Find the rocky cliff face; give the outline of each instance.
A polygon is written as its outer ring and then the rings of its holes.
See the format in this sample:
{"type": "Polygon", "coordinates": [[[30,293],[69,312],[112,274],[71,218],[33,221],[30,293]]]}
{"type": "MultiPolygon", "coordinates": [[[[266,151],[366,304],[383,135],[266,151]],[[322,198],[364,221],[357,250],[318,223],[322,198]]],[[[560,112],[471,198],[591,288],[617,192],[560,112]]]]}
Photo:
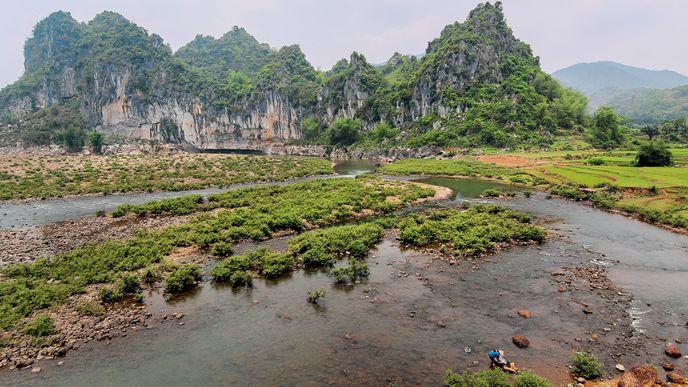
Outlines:
{"type": "MultiPolygon", "coordinates": [[[[180,144],[203,149],[241,148],[254,149],[301,139],[302,121],[313,117],[325,127],[340,118],[360,118],[366,131],[381,121],[400,128],[413,127],[418,120],[428,115],[443,117],[468,111],[469,104],[457,102],[478,86],[493,85],[498,89],[513,69],[508,64],[516,58],[538,66],[528,46],[514,38],[505,21],[499,4],[486,3],[477,7],[465,22],[447,26],[439,37],[429,44],[425,57],[419,60],[397,54],[381,69],[370,66],[362,55],[355,53],[326,73],[318,73],[307,61],[298,46],[289,46],[276,51],[258,42],[244,30],[236,27],[220,38],[200,36],[176,53],[172,52],[159,36],[151,34],[117,14],[104,12],[87,23],[78,23],[68,13],[58,12],[39,22],[25,46],[25,73],[20,80],[0,91],[0,111],[16,123],[48,107],[77,100],[84,129],[102,131],[114,139],[141,139],[180,144]]],[[[442,124],[436,121],[434,128],[441,128],[442,124]]]]}

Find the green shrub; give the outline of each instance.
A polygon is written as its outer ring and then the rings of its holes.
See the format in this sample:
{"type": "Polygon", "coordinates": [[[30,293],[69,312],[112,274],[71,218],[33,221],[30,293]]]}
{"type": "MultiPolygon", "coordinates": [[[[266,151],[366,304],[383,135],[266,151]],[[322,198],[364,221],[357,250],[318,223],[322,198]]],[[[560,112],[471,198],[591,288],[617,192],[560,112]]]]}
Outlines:
{"type": "Polygon", "coordinates": [[[317,288],[312,290],[308,291],[308,295],[307,300],[310,303],[315,304],[321,299],[325,297],[326,297],[326,292],[323,288],[317,288]]]}
{"type": "Polygon", "coordinates": [[[546,230],[530,224],[531,216],[499,206],[491,205],[475,205],[463,211],[455,209],[436,210],[423,213],[412,214],[398,221],[399,234],[398,238],[402,243],[413,246],[420,247],[436,244],[450,245],[456,255],[480,255],[494,248],[499,243],[519,241],[520,242],[534,241],[539,243],[543,241],[546,236],[546,230]]]}
{"type": "Polygon", "coordinates": [[[202,272],[200,267],[196,264],[185,264],[177,266],[173,271],[168,274],[164,282],[164,289],[165,293],[174,294],[179,293],[196,285],[196,282],[202,278],[202,272]]]}
{"type": "Polygon", "coordinates": [[[99,289],[99,296],[102,302],[106,304],[117,302],[123,298],[123,294],[112,288],[113,287],[105,286],[99,289]]]}
{"type": "Polygon", "coordinates": [[[144,283],[149,284],[153,284],[161,279],[159,267],[152,267],[150,266],[145,268],[142,274],[141,279],[144,283]]]}
{"type": "Polygon", "coordinates": [[[602,371],[602,366],[595,356],[591,354],[586,353],[582,352],[575,352],[571,357],[572,369],[575,374],[586,379],[593,379],[600,376],[602,371]]]}
{"type": "Polygon", "coordinates": [[[250,271],[246,270],[247,271],[237,271],[233,273],[230,277],[228,281],[230,285],[234,287],[239,286],[251,286],[253,277],[250,271]]]}
{"type": "Polygon", "coordinates": [[[124,273],[120,279],[117,285],[117,292],[123,295],[128,295],[140,293],[141,289],[139,279],[137,275],[133,273],[124,273]]]}
{"type": "Polygon", "coordinates": [[[92,151],[97,154],[101,154],[104,137],[104,133],[96,131],[92,131],[87,134],[87,141],[90,146],[92,151]]]}
{"type": "Polygon", "coordinates": [[[657,143],[651,142],[641,146],[636,156],[635,165],[639,167],[655,167],[670,166],[674,164],[673,159],[673,155],[664,143],[657,143]]]}
{"type": "Polygon", "coordinates": [[[104,306],[97,302],[93,301],[87,301],[79,304],[76,308],[78,313],[83,316],[100,316],[104,314],[105,310],[104,306]]]}
{"type": "Polygon", "coordinates": [[[549,381],[544,378],[539,376],[531,371],[527,370],[522,370],[514,379],[514,386],[517,387],[554,387],[549,381]]]}
{"type": "Polygon", "coordinates": [[[499,189],[485,189],[481,194],[482,197],[494,198],[499,197],[502,195],[502,191],[499,189]]]}
{"type": "Polygon", "coordinates": [[[587,165],[597,166],[604,165],[606,164],[605,160],[601,158],[597,158],[593,157],[594,158],[588,158],[585,163],[587,165]]]}
{"type": "Polygon", "coordinates": [[[228,257],[233,254],[233,247],[231,243],[221,241],[213,244],[211,250],[211,254],[221,257],[228,257]]]}
{"type": "Polygon", "coordinates": [[[329,275],[335,279],[335,282],[339,283],[343,283],[345,282],[350,278],[351,274],[349,268],[350,267],[335,267],[330,270],[329,275]]]}
{"type": "Polygon", "coordinates": [[[251,267],[251,262],[248,256],[243,255],[241,256],[231,256],[219,262],[211,271],[211,275],[216,282],[228,282],[234,274],[238,272],[247,272],[251,267]]]}
{"type": "Polygon", "coordinates": [[[381,240],[385,228],[379,224],[373,223],[365,223],[353,225],[339,226],[306,232],[295,237],[289,242],[289,250],[296,256],[300,258],[306,267],[331,267],[337,259],[347,256],[358,258],[366,257],[370,248],[381,240]]]}
{"type": "Polygon", "coordinates": [[[259,249],[256,253],[260,254],[260,258],[258,259],[259,271],[265,278],[276,278],[288,272],[292,271],[295,263],[292,255],[285,253],[279,253],[264,249],[263,250],[259,249]]]}
{"type": "Polygon", "coordinates": [[[53,335],[57,332],[52,319],[48,316],[43,314],[39,314],[34,317],[30,323],[26,326],[25,332],[30,335],[36,337],[43,337],[53,335]]]}
{"type": "Polygon", "coordinates": [[[493,370],[484,370],[474,373],[470,371],[466,371],[463,373],[455,373],[449,369],[447,372],[443,380],[443,385],[446,387],[510,387],[506,373],[500,369],[495,369],[493,370]]]}

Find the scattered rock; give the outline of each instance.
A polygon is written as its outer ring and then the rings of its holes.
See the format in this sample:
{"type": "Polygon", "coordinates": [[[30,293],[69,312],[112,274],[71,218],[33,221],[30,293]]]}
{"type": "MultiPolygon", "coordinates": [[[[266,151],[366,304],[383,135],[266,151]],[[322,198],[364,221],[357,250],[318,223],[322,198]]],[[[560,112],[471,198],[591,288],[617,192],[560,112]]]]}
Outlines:
{"type": "Polygon", "coordinates": [[[33,359],[19,359],[21,360],[17,360],[15,363],[16,368],[24,368],[28,367],[32,365],[34,361],[33,359]]]}
{"type": "Polygon", "coordinates": [[[662,365],[662,366],[664,370],[669,371],[674,370],[674,365],[671,363],[667,362],[662,365]]]}
{"type": "Polygon", "coordinates": [[[585,383],[586,381],[586,379],[582,377],[578,377],[577,380],[577,382],[581,383],[585,383]]]}
{"type": "Polygon", "coordinates": [[[33,373],[37,373],[41,371],[41,368],[39,367],[33,367],[31,371],[33,373]]]}
{"type": "Polygon", "coordinates": [[[436,323],[437,326],[442,328],[446,327],[446,324],[441,320],[437,320],[436,323]]]}
{"type": "Polygon", "coordinates": [[[673,383],[682,384],[686,381],[684,377],[676,373],[668,373],[667,376],[667,381],[673,383]]]}
{"type": "Polygon", "coordinates": [[[522,348],[528,348],[530,344],[529,340],[524,336],[522,335],[516,335],[512,337],[512,341],[517,347],[522,348]]]}
{"type": "Polygon", "coordinates": [[[632,368],[621,377],[618,383],[618,387],[653,387],[658,377],[657,371],[650,365],[645,365],[641,366],[637,366],[632,368]]]}
{"type": "Polygon", "coordinates": [[[665,351],[666,355],[673,358],[678,358],[682,357],[682,354],[679,349],[676,345],[670,343],[666,346],[665,351]]]}
{"type": "Polygon", "coordinates": [[[617,364],[615,368],[619,371],[623,372],[625,371],[625,367],[621,364],[617,364]]]}
{"type": "Polygon", "coordinates": [[[518,313],[519,316],[526,318],[530,318],[532,317],[532,313],[528,310],[519,310],[518,313]]]}

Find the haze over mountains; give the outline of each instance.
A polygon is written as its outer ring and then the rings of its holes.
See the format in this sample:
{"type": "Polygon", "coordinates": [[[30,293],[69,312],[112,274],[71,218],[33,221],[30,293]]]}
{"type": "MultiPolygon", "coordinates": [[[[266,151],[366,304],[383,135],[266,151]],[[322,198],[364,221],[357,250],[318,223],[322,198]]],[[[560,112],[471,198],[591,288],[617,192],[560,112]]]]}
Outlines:
{"type": "Polygon", "coordinates": [[[555,78],[565,85],[583,92],[589,99],[588,110],[593,111],[602,105],[609,105],[623,115],[637,122],[657,122],[675,118],[688,116],[688,76],[670,70],[651,70],[629,66],[609,61],[576,64],[552,73],[555,78]]]}
{"type": "Polygon", "coordinates": [[[553,76],[565,85],[583,92],[587,95],[591,95],[601,90],[607,89],[630,90],[628,89],[648,88],[659,89],[675,87],[688,84],[688,76],[669,70],[650,70],[626,65],[610,61],[589,63],[579,63],[554,72],[553,76]]]}

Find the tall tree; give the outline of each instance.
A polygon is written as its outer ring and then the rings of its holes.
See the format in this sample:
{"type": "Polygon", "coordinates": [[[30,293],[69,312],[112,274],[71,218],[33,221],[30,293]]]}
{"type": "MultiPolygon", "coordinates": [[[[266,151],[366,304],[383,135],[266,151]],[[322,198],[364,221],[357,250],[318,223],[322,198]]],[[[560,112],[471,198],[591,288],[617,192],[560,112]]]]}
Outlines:
{"type": "Polygon", "coordinates": [[[611,149],[617,147],[622,143],[624,138],[621,128],[621,123],[622,119],[612,108],[604,106],[598,109],[594,115],[593,119],[592,138],[594,147],[605,149],[611,149]]]}

